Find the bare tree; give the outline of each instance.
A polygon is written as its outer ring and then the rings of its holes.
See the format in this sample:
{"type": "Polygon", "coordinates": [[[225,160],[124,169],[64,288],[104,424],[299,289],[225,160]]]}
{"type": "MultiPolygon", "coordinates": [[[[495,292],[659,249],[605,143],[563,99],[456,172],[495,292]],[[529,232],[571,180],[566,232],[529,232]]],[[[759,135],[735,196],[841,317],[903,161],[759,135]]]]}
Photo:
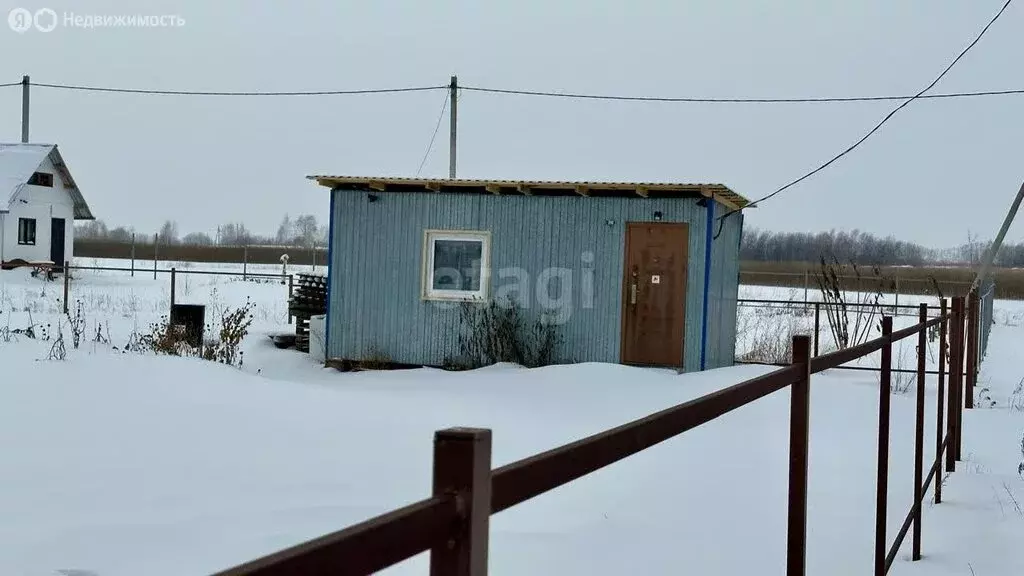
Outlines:
{"type": "Polygon", "coordinates": [[[161,227],[159,233],[160,241],[165,244],[176,244],[179,242],[177,222],[167,220],[161,227]]]}
{"type": "Polygon", "coordinates": [[[316,245],[318,238],[319,228],[317,222],[316,217],[312,215],[301,215],[295,219],[294,227],[296,235],[296,239],[300,242],[302,246],[311,247],[316,245]]]}
{"type": "Polygon", "coordinates": [[[288,214],[285,214],[280,225],[279,226],[276,237],[276,242],[281,245],[286,245],[292,243],[295,239],[295,231],[294,226],[288,214]]]}

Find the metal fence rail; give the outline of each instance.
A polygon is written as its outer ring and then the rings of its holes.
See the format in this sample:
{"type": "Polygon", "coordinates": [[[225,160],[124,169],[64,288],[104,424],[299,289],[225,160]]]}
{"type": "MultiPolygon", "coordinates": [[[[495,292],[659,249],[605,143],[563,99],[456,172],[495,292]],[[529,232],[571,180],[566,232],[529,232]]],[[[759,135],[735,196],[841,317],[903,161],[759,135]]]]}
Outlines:
{"type": "MultiPolygon", "coordinates": [[[[177,274],[216,276],[239,277],[244,281],[251,279],[266,279],[279,280],[288,286],[288,299],[292,297],[294,290],[294,274],[252,273],[245,270],[241,272],[208,270],[178,269],[174,267],[167,269],[159,269],[155,267],[151,270],[154,280],[159,273],[168,274],[170,286],[170,303],[172,308],[176,302],[177,290],[177,274]]],[[[70,310],[70,303],[72,278],[71,271],[102,271],[130,273],[133,277],[138,268],[91,266],[82,266],[72,265],[66,261],[63,270],[67,271],[63,275],[64,284],[63,289],[63,313],[68,314],[70,310]]],[[[293,317],[289,311],[288,320],[289,325],[293,322],[293,317]]]]}
{"type": "Polygon", "coordinates": [[[372,519],[356,526],[222,572],[215,576],[280,576],[295,574],[367,574],[429,550],[432,576],[484,576],[487,572],[489,517],[658,444],[784,388],[790,388],[790,419],[787,575],[801,576],[806,573],[807,504],[810,394],[811,375],[840,366],[853,359],[881,350],[876,490],[875,575],[886,574],[910,529],[914,561],[922,556],[922,502],[930,483],[935,480],[935,502],[941,502],[941,479],[936,479],[945,453],[947,471],[952,471],[960,452],[964,383],[976,373],[978,356],[965,343],[979,334],[978,316],[969,314],[965,298],[957,297],[949,313],[943,300],[938,317],[929,319],[927,304],[918,306],[918,324],[893,333],[891,316],[882,317],[882,336],[859,346],[812,357],[810,337],[803,335],[793,337],[793,362],[788,366],[549,451],[491,470],[491,430],[459,428],[437,431],[434,438],[433,497],[372,519]],[[915,432],[914,503],[891,545],[886,534],[892,353],[893,343],[916,335],[918,355],[915,432]],[[924,391],[927,330],[936,327],[940,331],[939,396],[936,430],[936,447],[927,478],[923,478],[924,466],[924,391]],[[949,401],[945,403],[947,334],[949,338],[949,401]],[[427,510],[446,519],[442,522],[424,512],[415,523],[409,519],[412,512],[427,510]],[[456,514],[452,518],[441,503],[454,497],[456,514]]]}
{"type": "MultiPolygon", "coordinates": [[[[880,314],[887,311],[891,317],[916,317],[919,305],[878,303],[848,302],[838,305],[820,301],[800,300],[776,300],[772,299],[740,298],[736,304],[741,308],[751,308],[801,314],[814,314],[814,327],[811,331],[814,355],[818,355],[821,343],[822,320],[822,310],[831,307],[841,306],[854,311],[873,308],[880,314]]],[[[975,343],[979,362],[985,357],[991,328],[994,322],[993,313],[996,290],[995,280],[988,279],[979,290],[969,294],[968,301],[977,300],[979,318],[977,323],[978,331],[975,343]]],[[[737,357],[734,363],[741,364],[784,366],[788,364],[775,361],[741,359],[737,357]]],[[[880,372],[880,368],[868,366],[859,366],[843,365],[836,369],[880,372]]],[[[917,370],[897,368],[892,369],[892,373],[905,374],[914,374],[917,370]]],[[[927,304],[926,309],[931,312],[940,312],[941,306],[927,304]]],[[[927,375],[939,375],[939,370],[926,370],[927,375]]]]}

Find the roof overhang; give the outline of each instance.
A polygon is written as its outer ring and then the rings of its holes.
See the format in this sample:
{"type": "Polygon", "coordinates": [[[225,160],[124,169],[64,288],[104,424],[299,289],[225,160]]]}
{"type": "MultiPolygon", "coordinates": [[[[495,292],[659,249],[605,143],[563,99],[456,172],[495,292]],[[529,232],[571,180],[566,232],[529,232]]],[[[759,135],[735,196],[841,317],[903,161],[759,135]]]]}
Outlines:
{"type": "Polygon", "coordinates": [[[464,179],[428,179],[397,177],[370,177],[327,175],[312,175],[306,177],[330,189],[361,191],[368,190],[413,193],[473,193],[499,195],[577,196],[590,197],[609,196],[646,198],[687,197],[703,197],[712,198],[727,207],[737,210],[747,207],[751,202],[722,184],[565,181],[492,180],[464,179]]]}
{"type": "Polygon", "coordinates": [[[73,202],[73,214],[74,220],[96,220],[80,191],[64,161],[56,145],[50,151],[49,158],[57,171],[63,183],[66,190],[71,197],[73,202]]]}

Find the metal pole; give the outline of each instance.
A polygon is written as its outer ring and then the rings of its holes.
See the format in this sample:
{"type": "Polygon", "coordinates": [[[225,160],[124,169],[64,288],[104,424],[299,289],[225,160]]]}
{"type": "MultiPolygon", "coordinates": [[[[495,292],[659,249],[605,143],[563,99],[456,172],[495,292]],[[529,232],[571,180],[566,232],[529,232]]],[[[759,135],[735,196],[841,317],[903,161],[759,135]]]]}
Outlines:
{"type": "Polygon", "coordinates": [[[288,293],[289,297],[288,316],[288,325],[292,324],[293,317],[291,311],[291,300],[293,296],[293,275],[289,273],[288,278],[288,293]]]}
{"type": "Polygon", "coordinates": [[[814,355],[815,357],[819,356],[820,325],[820,302],[815,302],[814,332],[814,355]]]}
{"type": "Polygon", "coordinates": [[[450,81],[450,92],[449,96],[450,102],[450,140],[449,163],[449,179],[456,179],[457,138],[457,109],[458,89],[457,76],[452,75],[450,81]]]}
{"type": "Polygon", "coordinates": [[[957,296],[956,301],[956,404],[955,408],[956,428],[956,441],[953,445],[957,448],[953,453],[953,459],[957,460],[961,459],[961,444],[964,439],[964,375],[965,347],[964,321],[967,314],[967,300],[962,296],[957,296]]]}
{"type": "MultiPolygon", "coordinates": [[[[879,391],[879,417],[876,488],[875,565],[875,576],[886,576],[886,531],[888,479],[890,412],[892,342],[887,340],[881,350],[881,371],[879,391]]],[[[882,338],[890,338],[892,331],[892,316],[882,316],[882,338]]]]}
{"type": "Polygon", "coordinates": [[[135,268],[136,248],[136,242],[135,233],[132,233],[131,256],[131,277],[134,277],[135,268]]]}
{"type": "Polygon", "coordinates": [[[899,276],[896,276],[895,281],[895,300],[893,312],[894,315],[898,315],[899,311],[899,306],[900,284],[900,280],[899,276]]]}
{"type": "Polygon", "coordinates": [[[958,357],[958,347],[957,343],[958,337],[957,323],[959,316],[959,297],[953,297],[948,330],[949,348],[948,383],[947,428],[950,439],[946,454],[946,471],[951,472],[955,471],[956,451],[957,405],[959,401],[958,388],[958,371],[957,367],[958,357]]]}
{"type": "MultiPolygon", "coordinates": [[[[939,353],[937,395],[936,453],[936,460],[941,462],[943,441],[946,434],[944,430],[944,397],[947,333],[948,321],[945,317],[947,312],[947,300],[943,297],[940,302],[940,317],[943,318],[939,326],[939,353]]],[[[942,484],[941,473],[936,477],[935,492],[935,504],[941,503],[942,484]]]]}
{"type": "Polygon", "coordinates": [[[979,322],[979,295],[977,289],[968,296],[967,331],[967,371],[965,397],[965,408],[974,409],[974,391],[977,377],[979,322]]]}
{"type": "Polygon", "coordinates": [[[64,283],[63,304],[64,314],[69,314],[69,306],[70,276],[69,262],[65,261],[64,272],[64,283]]]}
{"type": "Polygon", "coordinates": [[[245,245],[243,251],[243,281],[247,280],[247,274],[248,252],[248,245],[245,245]]]}
{"type": "MultiPolygon", "coordinates": [[[[926,365],[925,361],[927,352],[927,331],[924,327],[928,320],[928,306],[925,302],[919,305],[919,324],[922,328],[918,333],[917,368],[915,446],[914,475],[914,501],[916,509],[914,514],[913,527],[912,560],[916,561],[921,559],[922,529],[921,523],[922,517],[922,505],[923,495],[922,490],[924,446],[925,375],[926,365]]],[[[936,483],[942,482],[940,477],[936,483]]]]}
{"type": "Polygon", "coordinates": [[[429,574],[433,576],[486,576],[488,567],[489,519],[491,512],[491,463],[492,441],[491,431],[486,429],[458,428],[435,432],[433,470],[433,493],[436,497],[457,493],[461,501],[461,518],[452,538],[431,548],[429,574]]]}
{"type": "Polygon", "coordinates": [[[159,233],[154,234],[154,252],[153,273],[153,277],[155,281],[157,278],[158,252],[159,238],[159,233]]]}
{"type": "Polygon", "coordinates": [[[804,275],[804,305],[805,303],[804,309],[807,310],[809,298],[808,299],[809,285],[809,271],[805,270],[804,275]]]}
{"type": "Polygon", "coordinates": [[[22,107],[22,122],[21,143],[29,143],[30,101],[30,78],[28,75],[24,75],[22,81],[23,96],[22,107]]]}
{"type": "Polygon", "coordinates": [[[170,302],[172,310],[173,310],[175,304],[176,296],[176,271],[175,267],[172,267],[170,273],[170,302]]]}
{"type": "Polygon", "coordinates": [[[1008,230],[1015,217],[1024,197],[1024,184],[1023,182],[1013,202],[995,239],[986,252],[984,258],[981,268],[978,274],[972,283],[971,290],[975,290],[980,286],[982,281],[986,278],[990,268],[1008,230]]]}
{"type": "Polygon", "coordinates": [[[808,473],[810,391],[810,338],[804,334],[792,337],[793,363],[801,366],[800,378],[791,385],[790,434],[790,455],[789,478],[787,568],[787,576],[803,576],[806,572],[807,493],[808,473]]]}

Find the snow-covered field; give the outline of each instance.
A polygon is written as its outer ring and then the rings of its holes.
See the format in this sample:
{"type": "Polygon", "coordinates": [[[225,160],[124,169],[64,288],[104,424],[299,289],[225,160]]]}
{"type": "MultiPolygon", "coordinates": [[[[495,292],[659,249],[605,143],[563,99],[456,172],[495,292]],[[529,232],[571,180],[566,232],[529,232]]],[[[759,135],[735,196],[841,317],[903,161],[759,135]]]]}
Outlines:
{"type": "MultiPolygon", "coordinates": [[[[178,301],[206,304],[208,317],[252,299],[255,317],[241,369],[203,361],[114,351],[168,311],[169,279],[163,274],[76,271],[71,301],[81,301],[88,327],[83,343],[63,361],[46,360],[61,319],[61,282],[47,283],[17,271],[0,273],[0,330],[49,325],[50,341],[16,336],[0,344],[0,574],[16,576],[71,574],[114,576],[207,574],[337,529],[429,495],[432,431],[455,425],[488,427],[494,430],[494,467],[608,428],[771,370],[760,366],[740,366],[697,374],[596,364],[529,369],[503,365],[458,374],[434,370],[344,373],[318,367],[304,354],[274,348],[264,333],[287,329],[286,286],[270,281],[250,281],[218,276],[178,276],[178,301]],[[98,326],[109,334],[110,344],[94,341],[98,326]]],[[[491,574],[771,574],[785,571],[789,393],[779,392],[661,445],[493,517],[490,570],[491,574]]],[[[1024,393],[1016,391],[1024,373],[1016,358],[1024,344],[1024,303],[1000,302],[979,384],[991,400],[965,414],[964,461],[945,482],[944,504],[924,509],[924,561],[909,563],[909,538],[892,571],[896,574],[1024,574],[1024,481],[1018,474],[1024,431],[1024,393]]],[[[878,375],[868,372],[835,371],[815,376],[812,390],[808,567],[809,574],[863,574],[872,570],[878,375]]],[[[913,394],[893,396],[888,531],[892,538],[909,508],[912,494],[913,394]]],[[[739,350],[757,325],[781,338],[807,328],[808,317],[740,310],[739,350]]],[[[935,380],[929,379],[926,446],[934,450],[935,380]]],[[[741,298],[788,299],[788,290],[743,287],[741,298]]],[[[424,574],[427,560],[425,554],[390,569],[393,574],[424,574]]],[[[278,266],[250,267],[250,272],[279,272],[278,266]]],[[[905,365],[912,365],[914,344],[908,340],[905,365]]],[[[899,318],[896,328],[915,323],[913,318],[899,318]]]]}

